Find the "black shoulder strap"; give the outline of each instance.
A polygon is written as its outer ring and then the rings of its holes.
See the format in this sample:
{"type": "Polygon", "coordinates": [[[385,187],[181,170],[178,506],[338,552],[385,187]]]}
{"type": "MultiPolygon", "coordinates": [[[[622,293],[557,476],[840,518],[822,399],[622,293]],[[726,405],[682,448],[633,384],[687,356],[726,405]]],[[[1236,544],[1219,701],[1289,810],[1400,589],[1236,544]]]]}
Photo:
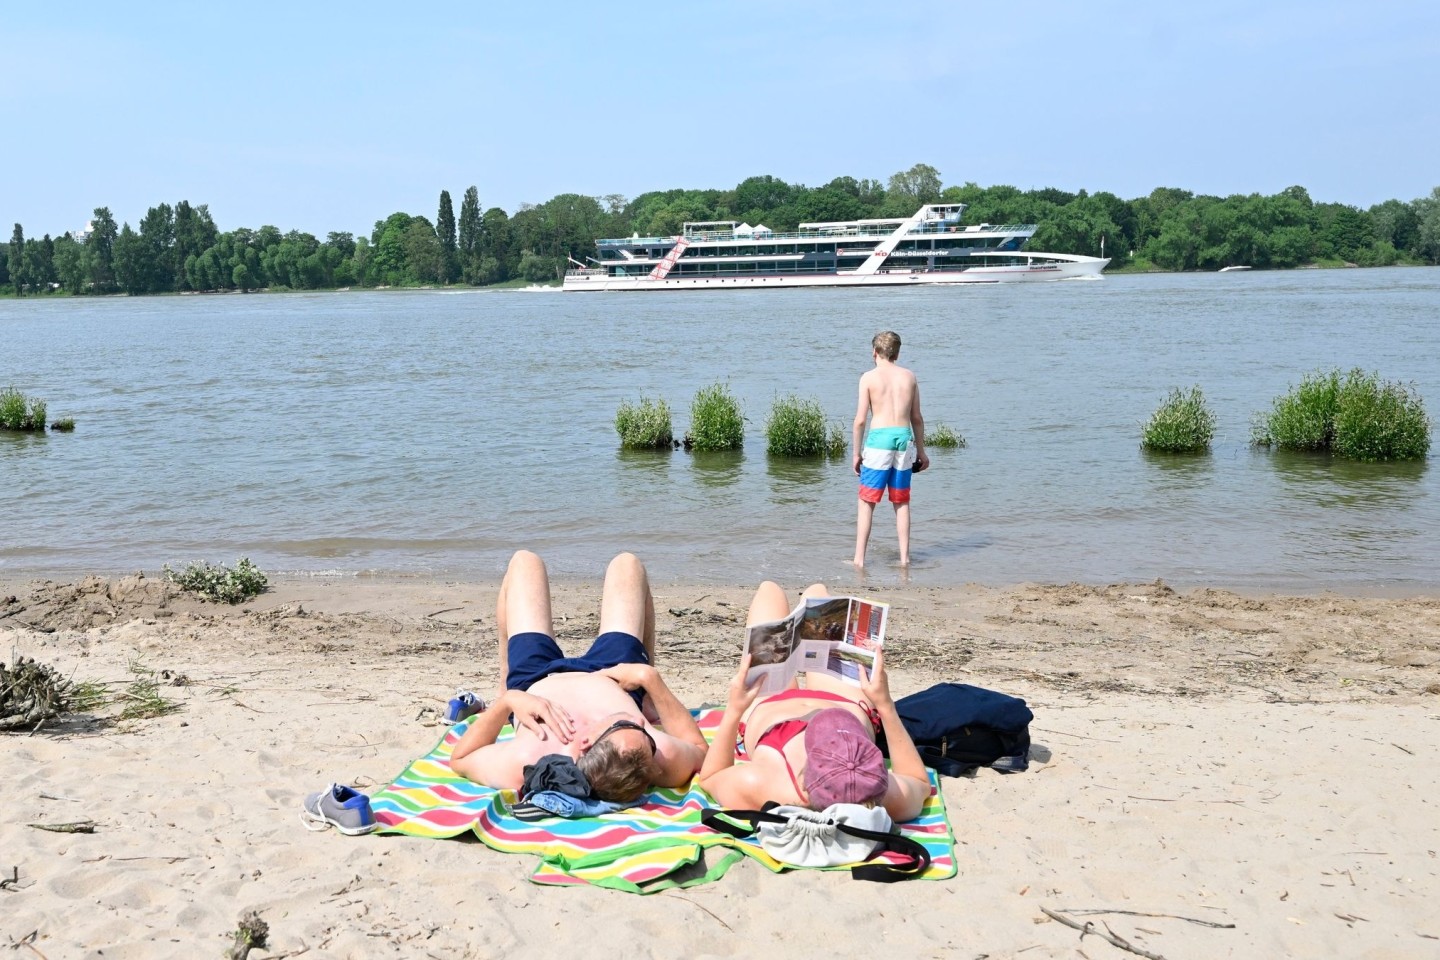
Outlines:
{"type": "MultiPolygon", "coordinates": [[[[849,835],[878,842],[880,850],[897,853],[906,859],[900,863],[884,862],[862,864],[851,869],[853,879],[877,882],[894,882],[921,876],[930,867],[932,859],[927,849],[917,841],[901,834],[870,830],[840,823],[837,829],[849,835]]],[[[701,818],[702,825],[744,840],[754,835],[762,822],[786,823],[788,819],[767,810],[735,810],[704,807],[701,818]],[[734,821],[748,822],[748,828],[734,821]]]]}

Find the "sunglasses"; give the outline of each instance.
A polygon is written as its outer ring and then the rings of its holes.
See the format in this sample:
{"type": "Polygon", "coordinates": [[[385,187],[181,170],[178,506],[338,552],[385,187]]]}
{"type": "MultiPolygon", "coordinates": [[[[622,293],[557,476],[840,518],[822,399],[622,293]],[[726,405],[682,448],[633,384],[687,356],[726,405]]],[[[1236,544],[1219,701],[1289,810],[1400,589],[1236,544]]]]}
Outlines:
{"type": "Polygon", "coordinates": [[[621,719],[613,723],[592,740],[592,745],[597,744],[612,733],[618,730],[633,730],[641,733],[649,744],[653,758],[658,752],[657,744],[654,739],[642,725],[630,720],[621,719]]]}

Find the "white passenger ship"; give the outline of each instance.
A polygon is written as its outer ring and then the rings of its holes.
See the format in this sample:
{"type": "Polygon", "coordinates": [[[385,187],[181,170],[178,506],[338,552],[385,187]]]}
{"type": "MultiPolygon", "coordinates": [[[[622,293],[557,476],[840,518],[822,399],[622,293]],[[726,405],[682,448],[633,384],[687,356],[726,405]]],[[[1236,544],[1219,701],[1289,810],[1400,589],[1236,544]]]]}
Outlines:
{"type": "Polygon", "coordinates": [[[909,217],[800,224],[798,232],[784,233],[733,221],[686,222],[681,236],[598,239],[598,259],[567,271],[563,285],[565,291],[606,291],[898,285],[1015,282],[1099,277],[1108,258],[1022,251],[1023,244],[1035,233],[1036,225],[960,225],[964,204],[928,204],[909,217]]]}

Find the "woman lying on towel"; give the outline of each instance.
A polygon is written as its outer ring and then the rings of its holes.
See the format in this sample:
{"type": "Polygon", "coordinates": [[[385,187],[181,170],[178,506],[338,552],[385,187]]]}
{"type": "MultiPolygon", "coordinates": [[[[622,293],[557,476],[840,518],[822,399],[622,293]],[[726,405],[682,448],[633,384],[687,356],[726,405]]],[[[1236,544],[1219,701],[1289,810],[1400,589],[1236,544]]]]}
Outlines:
{"type": "MultiPolygon", "coordinates": [[[[877,654],[872,672],[862,674],[859,688],[822,673],[806,672],[803,686],[760,697],[757,684],[746,684],[751,659],[747,653],[729,687],[726,709],[700,771],[700,784],[725,808],[758,809],[767,801],[807,806],[818,811],[838,802],[883,806],[896,823],[917,817],[931,789],[928,774],[910,736],[903,727],[890,693],[881,650],[877,654]],[[884,732],[892,765],[888,771],[875,739],[884,732]],[[737,739],[744,745],[748,761],[736,764],[737,739]]],[[[777,583],[762,582],[750,606],[747,624],[779,620],[790,613],[790,603],[777,583]]],[[[828,596],[825,586],[816,584],[805,591],[806,596],[828,596]]]]}

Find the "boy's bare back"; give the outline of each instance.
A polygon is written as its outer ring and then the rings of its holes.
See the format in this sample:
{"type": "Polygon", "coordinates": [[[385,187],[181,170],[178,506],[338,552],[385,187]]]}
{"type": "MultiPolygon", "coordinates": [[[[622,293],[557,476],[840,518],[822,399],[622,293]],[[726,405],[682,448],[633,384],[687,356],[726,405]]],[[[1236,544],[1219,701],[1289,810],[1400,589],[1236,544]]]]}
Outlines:
{"type": "Polygon", "coordinates": [[[860,377],[861,409],[868,410],[870,428],[912,426],[912,412],[917,405],[918,393],[918,383],[913,372],[892,362],[880,360],[876,367],[860,377]]]}

